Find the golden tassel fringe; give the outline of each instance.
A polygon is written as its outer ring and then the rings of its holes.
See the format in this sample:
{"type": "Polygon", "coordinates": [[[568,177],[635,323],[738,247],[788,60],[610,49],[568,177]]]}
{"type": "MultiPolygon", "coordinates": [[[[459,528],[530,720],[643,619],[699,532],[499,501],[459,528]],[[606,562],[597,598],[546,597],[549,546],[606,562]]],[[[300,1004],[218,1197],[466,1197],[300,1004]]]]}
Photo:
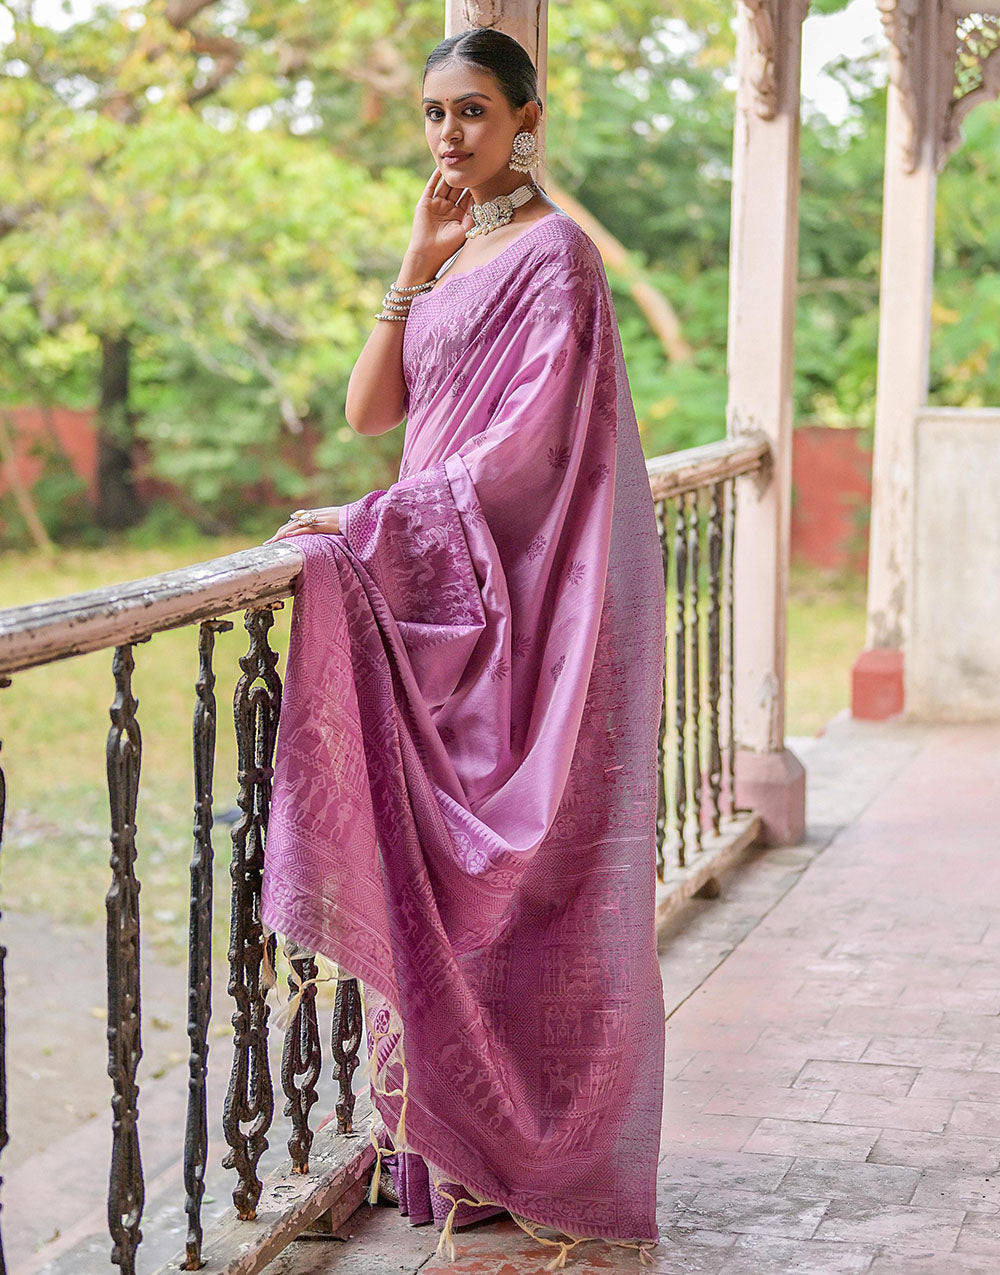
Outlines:
{"type": "MultiPolygon", "coordinates": [[[[372,1046],[366,1069],[370,1069],[372,1089],[380,1096],[402,1098],[396,1131],[386,1130],[393,1142],[393,1150],[401,1153],[407,1150],[405,1140],[405,1122],[408,1103],[409,1074],[404,1054],[402,1028],[391,1032],[376,1032],[368,1019],[363,986],[358,983],[372,1046]],[[388,1089],[378,1087],[382,1079],[377,1063],[379,1041],[392,1033],[398,1036],[396,1050],[403,1077],[402,1088],[388,1089]]],[[[601,1237],[579,1236],[563,1231],[563,1239],[552,1239],[538,1233],[540,1225],[507,1210],[515,1223],[527,1234],[539,1243],[558,1250],[547,1264],[545,1270],[560,1270],[565,1269],[569,1252],[582,1242],[601,1242],[601,1237]]],[[[443,1181],[434,1181],[433,1185],[440,1195],[452,1203],[438,1242],[436,1255],[454,1262],[456,1254],[453,1232],[455,1218],[460,1203],[475,1207],[492,1206],[506,1209],[500,1202],[482,1198],[454,1197],[443,1186],[443,1181]]],[[[390,1152],[378,1145],[373,1127],[369,1132],[377,1153],[369,1195],[369,1204],[377,1203],[383,1155],[390,1152]]],[[[637,1250],[641,1265],[651,1265],[651,1252],[656,1243],[649,1241],[629,1241],[606,1239],[605,1243],[637,1250]]],[[[392,1055],[383,1066],[388,1067],[392,1055]]]]}
{"type": "Polygon", "coordinates": [[[377,1204],[382,1167],[382,1158],[384,1151],[376,1139],[374,1125],[370,1129],[370,1138],[376,1153],[368,1197],[368,1203],[373,1206],[377,1204]]]}
{"type": "Polygon", "coordinates": [[[435,1182],[434,1187],[442,1197],[453,1202],[448,1214],[437,1245],[436,1256],[448,1256],[448,1261],[454,1261],[456,1256],[453,1235],[453,1223],[459,1205],[463,1203],[475,1207],[487,1202],[461,1196],[457,1198],[442,1188],[441,1184],[435,1182]]]}
{"type": "MultiPolygon", "coordinates": [[[[334,973],[322,976],[318,973],[314,976],[301,981],[293,966],[289,963],[289,980],[294,984],[294,990],[285,1003],[278,1011],[274,1019],[274,1028],[278,1031],[286,1031],[291,1024],[301,1004],[305,992],[308,987],[327,982],[337,983],[339,979],[339,972],[334,966],[334,973]]],[[[276,974],[270,985],[276,985],[276,974]]]]}

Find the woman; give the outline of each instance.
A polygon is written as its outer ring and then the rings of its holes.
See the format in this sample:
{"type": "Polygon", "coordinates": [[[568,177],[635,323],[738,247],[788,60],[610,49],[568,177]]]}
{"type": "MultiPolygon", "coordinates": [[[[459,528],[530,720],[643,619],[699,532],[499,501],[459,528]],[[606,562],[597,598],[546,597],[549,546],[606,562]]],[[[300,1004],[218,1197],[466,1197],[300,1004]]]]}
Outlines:
{"type": "Polygon", "coordinates": [[[528,177],[541,110],[532,63],[519,44],[494,30],[472,30],[446,40],[429,55],[422,89],[426,137],[437,165],[416,207],[410,246],[351,378],[345,414],[357,433],[381,434],[408,418],[399,482],[346,506],[298,512],[271,539],[295,537],[306,559],[296,596],[278,740],[264,887],[264,923],[298,944],[330,957],[364,984],[375,1097],[401,1209],[414,1220],[458,1225],[504,1208],[528,1229],[554,1228],[560,1265],[572,1244],[595,1237],[642,1246],[656,1240],[655,1177],[661,1103],[663,1012],[653,927],[656,736],[662,697],[665,610],[659,544],[613,308],[600,256],[590,240],[528,177]]]}

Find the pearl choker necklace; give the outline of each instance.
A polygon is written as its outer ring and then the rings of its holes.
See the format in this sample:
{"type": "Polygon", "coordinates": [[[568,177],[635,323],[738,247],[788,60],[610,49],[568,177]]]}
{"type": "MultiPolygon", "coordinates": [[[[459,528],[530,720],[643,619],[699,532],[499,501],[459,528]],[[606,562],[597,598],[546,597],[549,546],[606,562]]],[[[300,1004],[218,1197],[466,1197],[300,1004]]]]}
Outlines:
{"type": "Polygon", "coordinates": [[[524,184],[509,194],[500,195],[493,200],[487,201],[480,205],[471,204],[471,213],[476,225],[466,232],[466,239],[489,233],[493,230],[510,222],[513,217],[514,210],[529,201],[537,192],[537,188],[532,184],[524,184]]]}

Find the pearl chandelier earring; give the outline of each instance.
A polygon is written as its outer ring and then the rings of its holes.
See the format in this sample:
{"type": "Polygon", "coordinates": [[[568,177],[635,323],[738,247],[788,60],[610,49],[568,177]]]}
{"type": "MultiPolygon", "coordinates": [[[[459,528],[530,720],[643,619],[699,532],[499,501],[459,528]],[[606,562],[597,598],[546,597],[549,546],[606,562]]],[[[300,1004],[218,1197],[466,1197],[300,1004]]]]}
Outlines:
{"type": "Polygon", "coordinates": [[[534,134],[529,132],[520,132],[514,137],[512,145],[512,153],[508,168],[516,172],[527,173],[538,164],[540,157],[537,140],[534,134]]]}

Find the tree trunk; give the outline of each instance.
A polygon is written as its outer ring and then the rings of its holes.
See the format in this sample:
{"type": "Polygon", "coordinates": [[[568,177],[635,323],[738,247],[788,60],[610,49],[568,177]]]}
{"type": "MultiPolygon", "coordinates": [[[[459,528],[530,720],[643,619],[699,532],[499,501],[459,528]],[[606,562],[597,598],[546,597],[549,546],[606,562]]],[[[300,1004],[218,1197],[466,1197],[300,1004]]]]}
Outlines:
{"type": "Polygon", "coordinates": [[[98,412],[98,491],[96,517],[99,525],[106,530],[120,530],[139,522],[143,512],[135,488],[133,464],[133,419],[129,409],[129,373],[130,343],[127,337],[102,337],[101,391],[98,412]]]}

